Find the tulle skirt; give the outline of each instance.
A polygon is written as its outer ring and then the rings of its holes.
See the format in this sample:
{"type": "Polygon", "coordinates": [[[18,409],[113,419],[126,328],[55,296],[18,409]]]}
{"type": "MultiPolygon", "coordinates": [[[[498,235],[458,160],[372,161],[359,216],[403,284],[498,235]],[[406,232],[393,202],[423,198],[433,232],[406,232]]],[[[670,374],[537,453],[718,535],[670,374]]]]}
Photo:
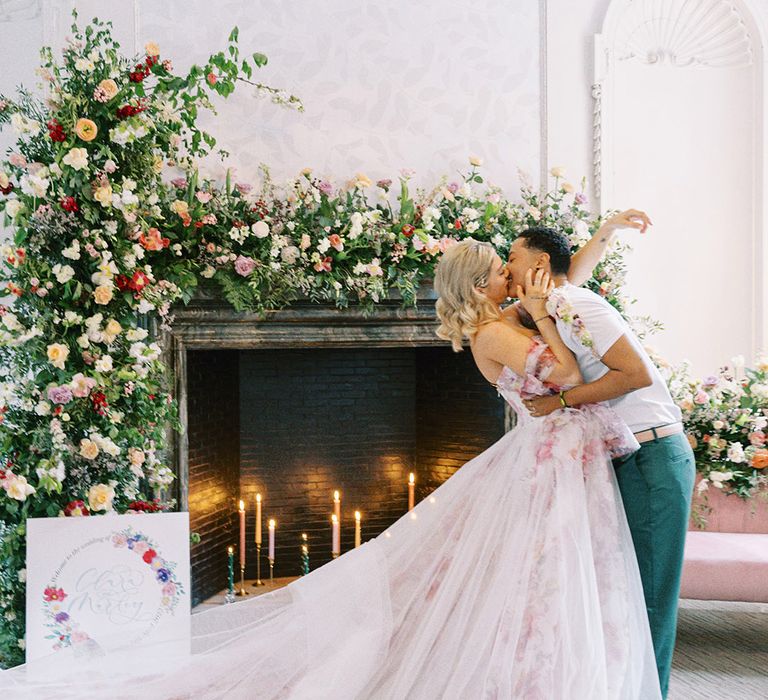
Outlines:
{"type": "Polygon", "coordinates": [[[127,649],[94,659],[69,649],[47,660],[0,674],[0,685],[14,697],[50,697],[287,699],[352,698],[420,699],[517,698],[528,700],[649,700],[661,697],[639,573],[605,439],[603,407],[559,412],[517,427],[472,461],[378,537],[275,592],[193,615],[192,655],[180,657],[158,648],[127,649]]]}

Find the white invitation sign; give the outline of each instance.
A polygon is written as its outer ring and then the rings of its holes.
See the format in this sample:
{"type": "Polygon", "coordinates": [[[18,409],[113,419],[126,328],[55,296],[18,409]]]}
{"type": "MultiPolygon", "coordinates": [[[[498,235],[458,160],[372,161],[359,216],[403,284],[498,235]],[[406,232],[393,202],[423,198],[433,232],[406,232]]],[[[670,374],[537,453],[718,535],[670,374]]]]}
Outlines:
{"type": "Polygon", "coordinates": [[[90,656],[125,646],[164,643],[183,653],[190,647],[190,612],[189,513],[157,513],[153,514],[27,519],[26,657],[28,662],[70,648],[77,654],[81,652],[90,656]]]}

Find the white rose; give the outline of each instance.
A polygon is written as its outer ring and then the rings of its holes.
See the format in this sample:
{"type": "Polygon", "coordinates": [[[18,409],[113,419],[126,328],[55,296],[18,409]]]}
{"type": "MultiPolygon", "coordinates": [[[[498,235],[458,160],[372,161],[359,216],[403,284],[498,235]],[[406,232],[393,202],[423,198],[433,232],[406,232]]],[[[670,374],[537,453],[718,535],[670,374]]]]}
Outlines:
{"type": "Polygon", "coordinates": [[[57,280],[61,284],[65,284],[73,278],[75,271],[71,266],[67,265],[55,264],[52,271],[57,280]]]}
{"type": "Polygon", "coordinates": [[[251,229],[254,234],[258,238],[264,238],[268,236],[270,232],[269,226],[266,222],[262,221],[258,221],[252,225],[251,229]]]}
{"type": "Polygon", "coordinates": [[[115,496],[115,492],[112,486],[105,484],[96,484],[89,489],[88,496],[89,507],[93,511],[112,511],[112,503],[115,496]]]}
{"type": "Polygon", "coordinates": [[[73,260],[79,260],[81,256],[80,249],[80,245],[77,240],[73,240],[72,244],[67,248],[62,251],[62,255],[67,258],[73,260]]]}
{"type": "Polygon", "coordinates": [[[99,446],[92,440],[84,437],[80,442],[79,454],[86,459],[92,460],[96,458],[100,451],[99,446]]]}
{"type": "Polygon", "coordinates": [[[113,368],[113,358],[109,355],[105,355],[98,360],[97,360],[94,366],[97,372],[103,373],[110,372],[113,368]]]}
{"type": "Polygon", "coordinates": [[[85,72],[91,72],[95,69],[95,65],[93,61],[85,58],[78,58],[75,63],[75,67],[78,71],[85,72]]]}
{"type": "Polygon", "coordinates": [[[23,204],[19,200],[15,199],[11,199],[6,202],[5,209],[6,212],[11,219],[14,219],[23,208],[23,204]]]}
{"type": "Polygon", "coordinates": [[[713,423],[713,429],[717,431],[721,430],[725,427],[725,423],[723,421],[719,420],[715,420],[713,423]]]}
{"type": "Polygon", "coordinates": [[[738,464],[744,462],[746,458],[744,452],[743,446],[737,442],[732,442],[728,450],[727,455],[728,460],[734,463],[738,464]]]}
{"type": "Polygon", "coordinates": [[[330,247],[330,242],[328,238],[324,238],[317,244],[317,249],[321,254],[325,254],[330,247]]]}
{"type": "Polygon", "coordinates": [[[73,148],[63,157],[62,162],[66,165],[77,171],[84,169],[88,167],[88,151],[84,148],[73,148]]]}
{"type": "Polygon", "coordinates": [[[135,328],[127,331],[126,336],[127,339],[132,342],[140,341],[144,339],[148,336],[148,330],[141,328],[135,328]]]}

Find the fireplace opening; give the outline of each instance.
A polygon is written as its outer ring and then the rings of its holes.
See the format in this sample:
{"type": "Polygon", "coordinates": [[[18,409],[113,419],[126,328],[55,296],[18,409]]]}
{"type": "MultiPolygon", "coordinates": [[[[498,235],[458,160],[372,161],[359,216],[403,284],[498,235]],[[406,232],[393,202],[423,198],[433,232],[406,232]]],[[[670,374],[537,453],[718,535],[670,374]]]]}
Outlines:
{"type": "Polygon", "coordinates": [[[505,428],[504,403],[481,376],[468,352],[457,354],[445,347],[333,348],[228,350],[188,350],[186,359],[188,470],[186,484],[191,530],[200,534],[201,542],[192,548],[193,605],[224,588],[226,581],[226,547],[238,544],[238,499],[246,501],[246,578],[256,578],[255,512],[256,492],[263,494],[263,523],[262,576],[266,571],[267,518],[276,519],[275,576],[295,576],[301,573],[300,545],[302,532],[309,535],[311,569],[331,560],[331,521],[333,490],[341,491],[341,549],[343,554],[354,546],[354,511],[362,512],[362,541],[375,537],[407,511],[409,473],[415,473],[417,502],[439,486],[462,465],[501,437],[505,428]]]}

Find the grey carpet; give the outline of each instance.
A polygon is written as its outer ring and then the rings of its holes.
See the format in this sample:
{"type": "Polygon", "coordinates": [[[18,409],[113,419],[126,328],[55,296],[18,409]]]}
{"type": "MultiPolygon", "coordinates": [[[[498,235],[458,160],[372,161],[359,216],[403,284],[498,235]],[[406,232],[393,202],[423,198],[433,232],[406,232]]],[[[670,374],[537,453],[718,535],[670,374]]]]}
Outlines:
{"type": "Polygon", "coordinates": [[[668,700],[768,700],[768,604],[683,600],[680,605],[677,640],[668,700]]]}

